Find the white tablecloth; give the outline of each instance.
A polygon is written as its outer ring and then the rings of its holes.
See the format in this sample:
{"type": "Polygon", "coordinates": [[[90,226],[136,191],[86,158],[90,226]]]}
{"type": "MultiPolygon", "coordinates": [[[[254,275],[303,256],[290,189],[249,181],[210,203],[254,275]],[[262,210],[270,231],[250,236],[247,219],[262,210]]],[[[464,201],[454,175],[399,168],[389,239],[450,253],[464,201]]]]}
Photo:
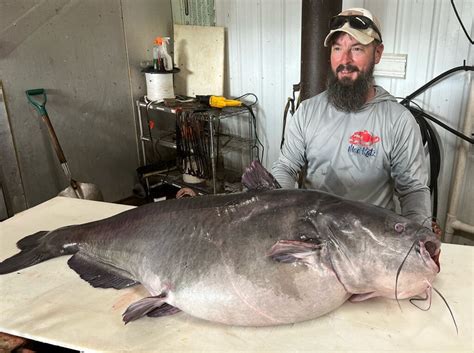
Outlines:
{"type": "MultiPolygon", "coordinates": [[[[67,266],[69,256],[53,259],[15,273],[0,276],[0,331],[48,343],[83,351],[202,352],[297,352],[316,351],[347,352],[351,351],[384,352],[474,352],[473,332],[474,302],[473,280],[474,248],[460,245],[442,244],[441,271],[433,285],[444,294],[454,313],[460,330],[457,336],[450,314],[441,299],[433,293],[432,308],[426,312],[419,310],[406,301],[401,302],[402,312],[394,300],[379,298],[360,303],[346,303],[340,308],[321,318],[292,325],[263,328],[231,327],[195,319],[184,313],[162,318],[143,318],[124,326],[120,316],[130,303],[148,294],[141,286],[121,290],[93,288],[67,266]]],[[[0,223],[0,261],[17,252],[15,244],[21,238],[40,230],[50,230],[61,226],[96,220],[127,210],[130,206],[57,197],[0,223]]]]}

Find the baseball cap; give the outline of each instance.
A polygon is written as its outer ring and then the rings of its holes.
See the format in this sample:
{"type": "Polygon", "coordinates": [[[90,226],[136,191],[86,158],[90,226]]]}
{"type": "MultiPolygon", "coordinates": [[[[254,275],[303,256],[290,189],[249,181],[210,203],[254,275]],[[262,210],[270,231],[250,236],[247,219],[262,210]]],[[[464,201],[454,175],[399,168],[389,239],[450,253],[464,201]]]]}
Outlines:
{"type": "Polygon", "coordinates": [[[346,32],[362,44],[366,45],[370,43],[374,40],[382,41],[380,30],[381,30],[381,26],[379,20],[368,10],[361,8],[351,8],[343,11],[331,19],[330,24],[331,29],[324,42],[325,47],[329,47],[330,38],[337,32],[346,32]]]}

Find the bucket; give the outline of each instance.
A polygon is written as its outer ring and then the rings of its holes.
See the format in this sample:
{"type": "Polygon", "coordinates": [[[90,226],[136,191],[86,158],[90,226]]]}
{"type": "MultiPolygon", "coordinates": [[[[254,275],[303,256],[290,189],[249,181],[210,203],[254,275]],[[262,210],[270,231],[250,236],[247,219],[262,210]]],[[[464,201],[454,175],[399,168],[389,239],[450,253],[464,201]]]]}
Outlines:
{"type": "Polygon", "coordinates": [[[173,78],[173,74],[180,71],[176,68],[171,71],[155,71],[152,66],[143,70],[145,74],[147,92],[146,97],[150,101],[155,101],[160,102],[167,98],[175,98],[174,89],[173,78]]]}

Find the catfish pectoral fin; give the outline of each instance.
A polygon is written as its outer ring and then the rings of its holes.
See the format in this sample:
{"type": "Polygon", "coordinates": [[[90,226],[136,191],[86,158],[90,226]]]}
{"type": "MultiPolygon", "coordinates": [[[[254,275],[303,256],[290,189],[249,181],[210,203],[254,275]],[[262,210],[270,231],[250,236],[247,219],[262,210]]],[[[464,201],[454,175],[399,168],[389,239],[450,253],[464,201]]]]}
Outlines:
{"type": "Polygon", "coordinates": [[[146,314],[148,317],[161,317],[173,315],[177,313],[181,312],[181,310],[167,303],[164,303],[159,307],[151,311],[146,314]]]}
{"type": "Polygon", "coordinates": [[[258,160],[254,160],[246,170],[242,177],[241,181],[243,186],[249,190],[258,190],[262,191],[266,190],[279,189],[282,187],[281,186],[271,173],[268,172],[261,164],[258,160]]]}
{"type": "Polygon", "coordinates": [[[367,300],[371,298],[377,297],[381,296],[381,294],[374,291],[365,293],[357,294],[353,294],[349,299],[349,301],[354,302],[359,302],[367,300]]]}
{"type": "Polygon", "coordinates": [[[79,274],[81,278],[96,288],[108,288],[121,289],[139,284],[139,282],[133,279],[129,273],[123,270],[103,262],[88,255],[78,252],[68,260],[68,264],[75,272],[79,274]]]}
{"type": "Polygon", "coordinates": [[[280,262],[287,263],[300,262],[308,264],[314,264],[314,254],[322,249],[323,245],[309,242],[298,241],[294,240],[280,240],[272,246],[268,255],[270,257],[274,260],[280,262]]]}
{"type": "MultiPolygon", "coordinates": [[[[161,294],[157,296],[147,297],[140,300],[131,304],[121,316],[126,325],[128,322],[136,320],[146,315],[151,314],[151,316],[166,316],[164,315],[154,315],[159,313],[158,312],[154,313],[154,311],[158,309],[165,304],[165,300],[167,299],[167,295],[161,294]]],[[[163,312],[171,310],[168,315],[174,314],[179,311],[172,312],[171,308],[175,308],[170,305],[168,303],[169,307],[167,306],[163,308],[163,312]]]]}

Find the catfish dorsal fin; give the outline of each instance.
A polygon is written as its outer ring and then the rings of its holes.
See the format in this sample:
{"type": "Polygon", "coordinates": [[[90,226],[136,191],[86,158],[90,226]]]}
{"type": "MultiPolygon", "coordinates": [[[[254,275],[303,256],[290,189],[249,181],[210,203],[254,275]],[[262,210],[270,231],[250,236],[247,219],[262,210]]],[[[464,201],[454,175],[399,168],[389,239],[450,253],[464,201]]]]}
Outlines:
{"type": "Polygon", "coordinates": [[[258,160],[254,160],[246,169],[242,177],[242,182],[243,186],[249,190],[266,190],[277,189],[281,188],[281,186],[271,173],[268,172],[261,164],[258,160]]]}

